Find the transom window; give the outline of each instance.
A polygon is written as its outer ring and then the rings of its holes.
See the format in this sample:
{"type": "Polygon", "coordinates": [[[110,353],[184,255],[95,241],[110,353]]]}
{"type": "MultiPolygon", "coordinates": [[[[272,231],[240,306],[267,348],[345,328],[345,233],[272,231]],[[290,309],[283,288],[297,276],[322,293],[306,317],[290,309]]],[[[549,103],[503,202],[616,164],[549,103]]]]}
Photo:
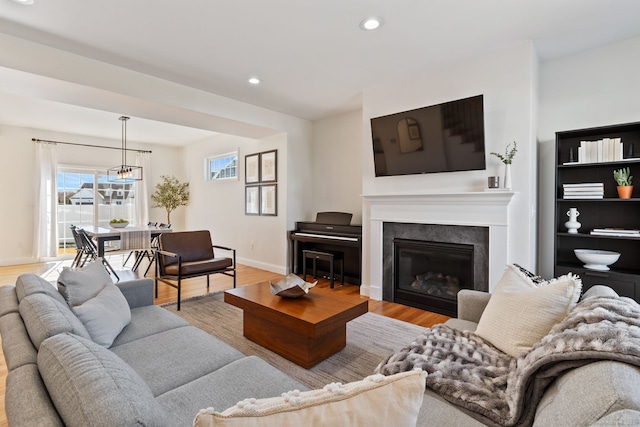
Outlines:
{"type": "Polygon", "coordinates": [[[205,181],[238,180],[238,151],[207,157],[205,160],[205,181]]]}

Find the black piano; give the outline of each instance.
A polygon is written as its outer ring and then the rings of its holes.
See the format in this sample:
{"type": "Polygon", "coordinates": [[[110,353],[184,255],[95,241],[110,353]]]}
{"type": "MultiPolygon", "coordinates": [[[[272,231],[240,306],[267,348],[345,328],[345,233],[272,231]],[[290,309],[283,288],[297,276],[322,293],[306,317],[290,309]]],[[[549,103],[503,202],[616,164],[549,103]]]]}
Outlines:
{"type": "MultiPolygon", "coordinates": [[[[339,212],[318,212],[315,222],[296,222],[296,229],[289,231],[289,240],[292,245],[291,252],[291,271],[297,274],[301,274],[303,270],[302,265],[303,260],[302,251],[308,249],[322,251],[338,251],[344,253],[344,269],[345,281],[352,284],[361,285],[362,245],[362,225],[350,225],[352,214],[339,212]]],[[[329,276],[329,266],[318,262],[318,276],[329,276]]],[[[311,271],[308,266],[307,275],[311,271]]]]}

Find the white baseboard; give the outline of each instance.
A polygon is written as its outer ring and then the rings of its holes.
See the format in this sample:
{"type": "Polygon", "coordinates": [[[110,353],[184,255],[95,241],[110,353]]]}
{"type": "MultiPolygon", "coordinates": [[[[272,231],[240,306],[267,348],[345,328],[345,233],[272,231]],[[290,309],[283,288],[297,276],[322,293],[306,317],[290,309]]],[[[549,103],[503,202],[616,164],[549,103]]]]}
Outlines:
{"type": "Polygon", "coordinates": [[[235,259],[237,263],[264,270],[284,275],[288,274],[287,273],[287,267],[263,262],[250,259],[246,258],[241,258],[239,257],[235,259]]]}
{"type": "Polygon", "coordinates": [[[4,259],[0,260],[0,266],[8,266],[26,264],[32,264],[40,262],[35,258],[31,257],[25,257],[23,258],[4,259]]]}

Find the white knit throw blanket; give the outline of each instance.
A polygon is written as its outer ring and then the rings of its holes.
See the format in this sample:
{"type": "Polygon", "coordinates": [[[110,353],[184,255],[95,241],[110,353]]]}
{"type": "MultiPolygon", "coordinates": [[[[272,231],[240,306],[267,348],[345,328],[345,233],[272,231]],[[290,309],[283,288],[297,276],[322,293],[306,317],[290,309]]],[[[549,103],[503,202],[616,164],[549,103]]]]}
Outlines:
{"type": "Polygon", "coordinates": [[[428,372],[427,386],[449,401],[470,411],[481,421],[489,425],[510,426],[530,426],[533,422],[536,408],[548,385],[568,370],[599,360],[613,360],[640,366],[640,306],[629,298],[591,297],[579,302],[563,321],[553,327],[551,331],[526,354],[515,360],[470,331],[458,331],[444,325],[437,325],[429,329],[408,346],[388,358],[377,367],[375,371],[388,375],[418,367],[428,372]]]}

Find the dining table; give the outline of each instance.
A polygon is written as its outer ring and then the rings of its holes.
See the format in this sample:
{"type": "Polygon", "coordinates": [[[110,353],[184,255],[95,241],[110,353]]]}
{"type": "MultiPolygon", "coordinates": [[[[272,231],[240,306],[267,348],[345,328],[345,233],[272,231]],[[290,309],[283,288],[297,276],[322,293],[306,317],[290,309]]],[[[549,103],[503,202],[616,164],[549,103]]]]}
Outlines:
{"type": "Polygon", "coordinates": [[[124,228],[117,228],[106,226],[86,226],[82,227],[85,231],[96,243],[99,257],[103,257],[105,253],[105,242],[112,241],[117,241],[122,239],[123,233],[129,233],[135,231],[149,231],[150,235],[150,240],[164,233],[173,231],[169,228],[149,226],[131,226],[131,225],[124,228]]]}

